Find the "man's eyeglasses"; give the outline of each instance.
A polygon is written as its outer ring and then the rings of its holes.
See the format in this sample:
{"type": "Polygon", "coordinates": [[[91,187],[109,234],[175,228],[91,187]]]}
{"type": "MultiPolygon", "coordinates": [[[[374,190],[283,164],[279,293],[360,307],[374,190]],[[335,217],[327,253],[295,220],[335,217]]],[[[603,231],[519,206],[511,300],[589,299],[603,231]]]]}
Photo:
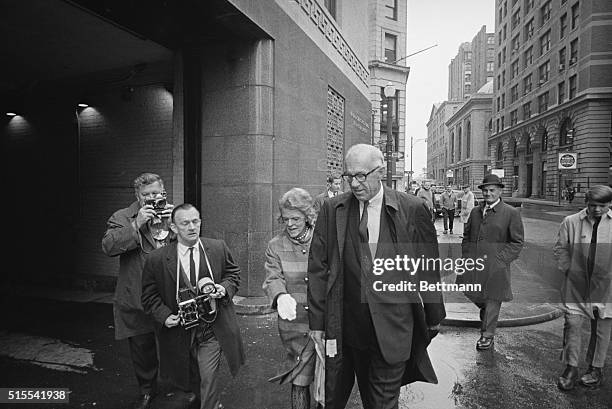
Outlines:
{"type": "Polygon", "coordinates": [[[378,166],[366,173],[357,173],[353,175],[347,174],[346,173],[341,176],[349,183],[352,183],[353,178],[362,183],[366,181],[368,176],[372,173],[380,168],[380,166],[378,166]]]}

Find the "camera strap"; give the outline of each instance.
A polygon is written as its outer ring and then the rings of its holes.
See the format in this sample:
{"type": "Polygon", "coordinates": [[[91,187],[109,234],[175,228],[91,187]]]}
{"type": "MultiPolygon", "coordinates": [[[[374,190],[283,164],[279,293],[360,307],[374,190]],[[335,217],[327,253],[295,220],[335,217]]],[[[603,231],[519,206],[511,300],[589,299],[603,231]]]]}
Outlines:
{"type": "MultiPolygon", "coordinates": [[[[177,306],[180,302],[179,298],[179,294],[181,275],[181,263],[180,258],[178,252],[178,244],[177,247],[177,257],[176,280],[176,291],[175,298],[176,296],[177,306]]],[[[201,240],[198,239],[199,246],[203,253],[205,260],[212,282],[215,283],[214,276],[206,251],[203,246],[201,240]]],[[[185,278],[185,282],[187,286],[194,294],[198,295],[198,289],[192,285],[189,279],[187,278],[186,273],[182,272],[185,278]]],[[[197,278],[200,278],[198,272],[197,278]]]]}

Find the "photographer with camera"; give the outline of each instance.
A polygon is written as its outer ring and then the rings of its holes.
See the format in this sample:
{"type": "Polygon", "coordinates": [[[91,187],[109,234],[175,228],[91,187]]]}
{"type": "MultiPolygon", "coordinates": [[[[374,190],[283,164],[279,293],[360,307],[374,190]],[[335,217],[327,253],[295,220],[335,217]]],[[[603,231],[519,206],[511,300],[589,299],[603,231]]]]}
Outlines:
{"type": "Polygon", "coordinates": [[[117,211],[108,219],[106,231],[102,240],[102,249],[105,254],[112,257],[119,256],[120,260],[114,299],[114,313],[115,335],[117,340],[128,339],[130,352],[141,395],[132,407],[136,409],[145,409],[150,406],[151,400],[156,391],[156,382],[158,370],[158,361],[153,319],[144,313],[141,302],[142,277],[145,255],[156,249],[169,243],[171,236],[166,226],[172,211],[173,205],[167,203],[162,179],[159,175],[151,173],[143,173],[136,178],[133,183],[136,199],[129,207],[117,211]]]}
{"type": "Polygon", "coordinates": [[[160,375],[182,391],[193,391],[192,386],[199,380],[200,409],[215,409],[219,407],[218,375],[221,350],[227,359],[233,377],[244,362],[243,346],[234,310],[232,299],[238,288],[240,280],[240,271],[224,241],[200,237],[201,220],[199,212],[193,205],[185,203],[175,207],[172,213],[170,227],[177,236],[178,241],[152,252],[146,259],[143,274],[142,303],[146,312],[152,315],[159,326],[158,337],[160,356],[160,375]]]}

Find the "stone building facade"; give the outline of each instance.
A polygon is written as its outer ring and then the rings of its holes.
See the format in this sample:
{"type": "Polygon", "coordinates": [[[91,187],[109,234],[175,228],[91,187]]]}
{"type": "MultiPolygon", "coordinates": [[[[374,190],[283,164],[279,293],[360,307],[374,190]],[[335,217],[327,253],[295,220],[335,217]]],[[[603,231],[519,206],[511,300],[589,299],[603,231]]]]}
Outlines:
{"type": "Polygon", "coordinates": [[[609,173],[612,157],[612,45],[610,38],[612,31],[612,2],[604,0],[555,0],[539,1],[496,0],[496,66],[494,92],[493,132],[488,142],[492,167],[504,170],[505,195],[560,200],[565,186],[572,186],[577,190],[576,197],[581,199],[588,187],[596,184],[609,183],[609,173]],[[576,169],[559,169],[559,156],[565,153],[577,154],[576,169]]]}

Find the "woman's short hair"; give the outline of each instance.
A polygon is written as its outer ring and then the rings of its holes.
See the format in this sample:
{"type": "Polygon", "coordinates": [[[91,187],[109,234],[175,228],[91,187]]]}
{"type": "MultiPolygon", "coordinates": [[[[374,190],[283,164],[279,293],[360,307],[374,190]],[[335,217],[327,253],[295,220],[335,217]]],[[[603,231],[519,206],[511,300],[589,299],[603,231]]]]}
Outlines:
{"type": "MultiPolygon", "coordinates": [[[[316,219],[316,212],[313,206],[313,200],[310,194],[305,190],[301,188],[292,188],[281,196],[278,202],[280,213],[283,209],[292,210],[299,210],[304,214],[306,221],[306,225],[313,226],[316,219]]],[[[278,219],[279,223],[282,223],[282,215],[280,215],[278,219]]]]}
{"type": "Polygon", "coordinates": [[[601,203],[607,203],[612,202],[612,188],[608,186],[604,185],[596,185],[587,191],[585,196],[585,200],[587,203],[591,201],[601,203]]]}

